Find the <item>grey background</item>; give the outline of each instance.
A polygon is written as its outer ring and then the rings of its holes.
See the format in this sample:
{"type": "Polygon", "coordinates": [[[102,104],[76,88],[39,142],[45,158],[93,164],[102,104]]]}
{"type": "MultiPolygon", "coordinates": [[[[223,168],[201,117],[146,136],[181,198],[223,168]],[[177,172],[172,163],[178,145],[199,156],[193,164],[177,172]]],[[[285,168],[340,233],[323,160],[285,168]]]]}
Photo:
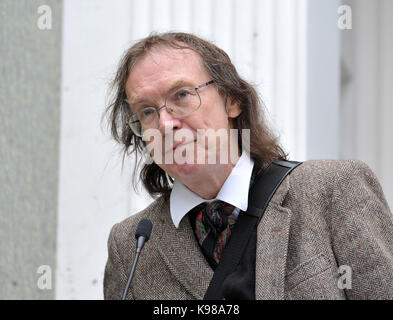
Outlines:
{"type": "Polygon", "coordinates": [[[36,284],[40,276],[37,272],[38,267],[44,263],[52,268],[52,289],[55,284],[57,201],[59,145],[61,57],[61,35],[62,1],[12,0],[0,0],[0,68],[1,72],[0,99],[0,274],[0,299],[54,299],[54,290],[40,290],[36,284]],[[52,10],[52,30],[40,30],[36,24],[40,15],[37,10],[40,5],[49,5],[52,10]]]}

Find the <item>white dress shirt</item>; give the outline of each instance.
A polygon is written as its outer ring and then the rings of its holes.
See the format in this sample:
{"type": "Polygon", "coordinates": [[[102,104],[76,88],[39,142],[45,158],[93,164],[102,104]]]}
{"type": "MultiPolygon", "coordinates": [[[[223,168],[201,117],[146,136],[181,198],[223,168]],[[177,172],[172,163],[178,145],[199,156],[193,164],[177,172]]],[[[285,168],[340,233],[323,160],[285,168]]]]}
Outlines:
{"type": "Polygon", "coordinates": [[[173,223],[177,229],[179,226],[180,222],[187,213],[196,206],[204,202],[211,202],[217,200],[223,201],[232,205],[236,208],[232,214],[232,217],[236,219],[240,211],[247,211],[248,205],[248,200],[249,186],[254,165],[247,152],[243,152],[241,156],[220,190],[215,199],[208,200],[204,199],[190,190],[178,180],[174,180],[172,191],[170,197],[170,211],[173,223]]]}

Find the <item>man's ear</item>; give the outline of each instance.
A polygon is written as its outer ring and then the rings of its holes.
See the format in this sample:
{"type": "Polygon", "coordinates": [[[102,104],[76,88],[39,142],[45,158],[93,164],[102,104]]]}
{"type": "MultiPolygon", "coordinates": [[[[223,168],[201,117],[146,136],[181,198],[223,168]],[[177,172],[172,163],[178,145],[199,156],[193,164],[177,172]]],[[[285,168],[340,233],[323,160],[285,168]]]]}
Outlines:
{"type": "Polygon", "coordinates": [[[237,102],[233,102],[232,99],[228,98],[227,97],[225,106],[228,117],[233,119],[238,117],[242,111],[242,110],[239,103],[237,102]]]}

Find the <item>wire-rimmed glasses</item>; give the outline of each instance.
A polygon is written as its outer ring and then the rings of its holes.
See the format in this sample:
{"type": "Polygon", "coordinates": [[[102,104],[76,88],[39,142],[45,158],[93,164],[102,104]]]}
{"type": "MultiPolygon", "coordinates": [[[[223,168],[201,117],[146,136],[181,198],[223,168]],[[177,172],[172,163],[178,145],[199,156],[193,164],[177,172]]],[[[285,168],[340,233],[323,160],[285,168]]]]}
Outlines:
{"type": "Polygon", "coordinates": [[[159,128],[160,110],[164,108],[176,118],[183,118],[191,114],[199,109],[202,102],[198,90],[215,82],[212,80],[195,87],[191,87],[187,86],[175,89],[169,92],[165,100],[165,104],[159,107],[148,107],[138,110],[129,118],[128,123],[129,126],[136,136],[142,137],[143,131],[154,128],[159,128]]]}

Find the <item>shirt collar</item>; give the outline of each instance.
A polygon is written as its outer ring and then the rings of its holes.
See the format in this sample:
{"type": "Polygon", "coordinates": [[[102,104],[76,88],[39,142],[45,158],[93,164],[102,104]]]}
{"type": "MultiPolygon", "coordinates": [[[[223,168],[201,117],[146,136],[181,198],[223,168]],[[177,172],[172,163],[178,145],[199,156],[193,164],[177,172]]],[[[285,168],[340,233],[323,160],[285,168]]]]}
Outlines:
{"type": "Polygon", "coordinates": [[[249,186],[254,163],[250,158],[247,152],[243,152],[241,156],[220,190],[215,199],[207,200],[194,193],[179,181],[175,180],[173,186],[170,197],[170,211],[173,222],[176,228],[178,228],[181,220],[191,209],[203,202],[210,202],[216,200],[224,201],[243,211],[247,211],[248,205],[248,198],[249,186]]]}

